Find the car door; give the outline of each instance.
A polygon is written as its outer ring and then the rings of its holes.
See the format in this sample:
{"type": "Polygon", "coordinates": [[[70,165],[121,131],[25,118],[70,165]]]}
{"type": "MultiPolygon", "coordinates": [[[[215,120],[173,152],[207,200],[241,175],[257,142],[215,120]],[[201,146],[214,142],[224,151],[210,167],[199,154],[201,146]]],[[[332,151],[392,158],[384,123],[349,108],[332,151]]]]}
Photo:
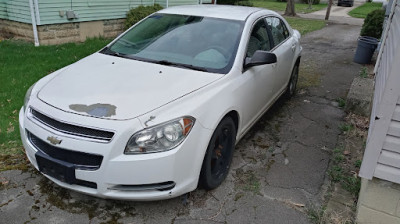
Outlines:
{"type": "Polygon", "coordinates": [[[280,18],[274,17],[266,17],[267,27],[269,31],[273,43],[272,52],[276,54],[277,58],[277,65],[276,71],[277,73],[275,77],[276,81],[275,90],[276,94],[280,94],[286,88],[291,75],[293,62],[295,54],[295,49],[297,44],[293,37],[290,34],[284,22],[280,18]]]}
{"type": "MultiPolygon", "coordinates": [[[[243,100],[244,104],[242,116],[244,129],[247,129],[264,111],[273,101],[273,96],[275,95],[276,75],[276,64],[268,64],[266,65],[262,65],[254,66],[244,70],[242,77],[245,79],[245,84],[244,88],[246,92],[245,96],[243,100]]],[[[244,60],[250,60],[253,55],[257,50],[270,51],[272,47],[272,44],[267,29],[267,25],[263,17],[254,23],[247,45],[246,55],[244,60]]]]}

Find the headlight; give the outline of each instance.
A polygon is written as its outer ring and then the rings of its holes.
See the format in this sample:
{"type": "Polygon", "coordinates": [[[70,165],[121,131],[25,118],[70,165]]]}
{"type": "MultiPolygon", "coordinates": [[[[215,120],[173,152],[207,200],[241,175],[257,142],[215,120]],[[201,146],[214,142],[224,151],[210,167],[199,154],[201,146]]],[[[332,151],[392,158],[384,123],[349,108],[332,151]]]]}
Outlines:
{"type": "Polygon", "coordinates": [[[193,117],[183,117],[149,128],[145,129],[136,133],[132,136],[128,142],[124,152],[126,154],[135,154],[152,153],[166,151],[170,150],[174,148],[180,144],[187,136],[191,130],[194,124],[195,120],[193,117]]]}
{"type": "Polygon", "coordinates": [[[24,112],[30,99],[31,94],[32,90],[36,83],[32,85],[27,91],[25,95],[24,102],[24,106],[23,106],[24,108],[24,112]]]}

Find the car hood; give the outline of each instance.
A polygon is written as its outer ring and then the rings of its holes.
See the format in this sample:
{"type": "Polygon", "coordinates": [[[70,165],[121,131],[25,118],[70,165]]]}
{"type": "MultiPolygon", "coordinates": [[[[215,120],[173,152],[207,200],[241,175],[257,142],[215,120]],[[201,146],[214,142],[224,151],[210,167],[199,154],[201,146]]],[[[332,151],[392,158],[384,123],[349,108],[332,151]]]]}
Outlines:
{"type": "Polygon", "coordinates": [[[100,53],[96,53],[69,66],[58,74],[45,85],[42,88],[38,93],[38,98],[46,103],[64,111],[89,116],[121,120],[134,118],[149,112],[183,96],[197,90],[222,77],[224,75],[161,65],[106,55],[100,53]]]}

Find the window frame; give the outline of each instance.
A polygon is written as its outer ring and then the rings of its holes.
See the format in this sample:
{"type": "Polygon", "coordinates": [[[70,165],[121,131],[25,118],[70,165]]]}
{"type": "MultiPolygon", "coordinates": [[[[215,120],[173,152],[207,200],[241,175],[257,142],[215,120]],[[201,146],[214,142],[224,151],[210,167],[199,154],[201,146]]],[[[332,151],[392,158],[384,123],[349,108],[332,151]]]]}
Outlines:
{"type": "Polygon", "coordinates": [[[268,29],[268,33],[271,35],[272,41],[274,45],[274,47],[270,49],[272,50],[269,52],[272,52],[281,45],[285,42],[292,37],[292,33],[289,30],[286,23],[280,18],[276,16],[271,16],[273,15],[264,17],[265,21],[266,25],[267,23],[267,27],[269,26],[268,22],[265,20],[268,18],[275,18],[279,20],[282,26],[283,24],[284,26],[287,31],[289,35],[282,41],[279,44],[275,45],[275,42],[270,29],[268,29]]]}

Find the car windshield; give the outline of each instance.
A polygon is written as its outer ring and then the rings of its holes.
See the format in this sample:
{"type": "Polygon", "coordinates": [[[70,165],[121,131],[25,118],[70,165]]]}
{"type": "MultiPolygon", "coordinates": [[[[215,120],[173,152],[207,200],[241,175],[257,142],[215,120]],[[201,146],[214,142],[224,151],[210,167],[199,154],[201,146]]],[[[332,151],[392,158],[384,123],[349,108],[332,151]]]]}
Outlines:
{"type": "Polygon", "coordinates": [[[204,71],[219,73],[226,73],[230,71],[235,57],[243,25],[243,22],[239,21],[195,16],[178,15],[168,14],[154,14],[138,24],[101,52],[107,54],[155,63],[204,71]]]}

